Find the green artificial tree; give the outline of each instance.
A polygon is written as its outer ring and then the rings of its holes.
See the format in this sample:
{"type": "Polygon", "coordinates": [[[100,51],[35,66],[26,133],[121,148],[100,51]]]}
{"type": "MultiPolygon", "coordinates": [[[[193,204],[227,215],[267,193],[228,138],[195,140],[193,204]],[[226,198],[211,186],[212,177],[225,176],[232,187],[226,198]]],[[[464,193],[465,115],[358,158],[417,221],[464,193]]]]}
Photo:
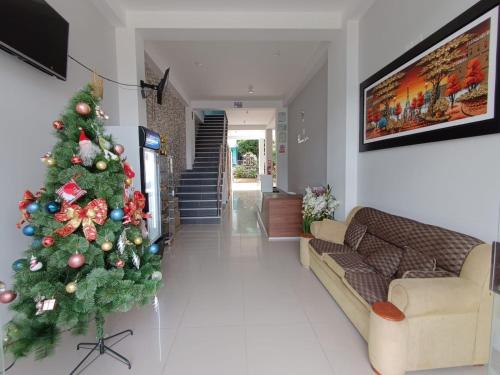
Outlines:
{"type": "Polygon", "coordinates": [[[123,146],[116,144],[110,136],[104,134],[103,121],[107,117],[99,107],[100,98],[95,95],[93,86],[89,85],[74,96],[60,119],[53,123],[58,141],[51,152],[41,159],[47,166],[45,186],[37,195],[26,192],[19,205],[23,219],[18,225],[24,234],[33,238],[30,248],[25,251],[25,257],[13,263],[14,277],[13,288],[0,292],[0,302],[9,303],[14,315],[6,328],[5,349],[18,358],[33,353],[38,360],[52,353],[61,333],[69,330],[76,334],[84,334],[90,323],[95,322],[98,341],[103,339],[105,318],[109,313],[129,311],[133,306],[152,302],[161,284],[160,258],[157,254],[159,245],[149,243],[144,222],[144,195],[130,190],[134,173],[123,157],[123,146]]]}

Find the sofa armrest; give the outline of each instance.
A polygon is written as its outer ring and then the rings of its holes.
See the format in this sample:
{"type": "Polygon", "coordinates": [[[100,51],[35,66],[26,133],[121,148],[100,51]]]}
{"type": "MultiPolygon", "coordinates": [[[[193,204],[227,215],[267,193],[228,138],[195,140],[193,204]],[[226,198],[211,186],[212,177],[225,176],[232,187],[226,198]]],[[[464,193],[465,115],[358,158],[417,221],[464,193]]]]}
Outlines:
{"type": "Polygon", "coordinates": [[[326,219],[322,221],[316,221],[311,224],[311,232],[314,236],[316,238],[326,241],[342,244],[344,240],[345,233],[347,229],[347,226],[344,222],[326,219]]]}
{"type": "Polygon", "coordinates": [[[389,287],[388,300],[401,310],[407,317],[448,313],[458,313],[477,312],[479,308],[481,296],[481,289],[474,283],[461,277],[447,277],[449,278],[397,279],[392,281],[389,287]]]}

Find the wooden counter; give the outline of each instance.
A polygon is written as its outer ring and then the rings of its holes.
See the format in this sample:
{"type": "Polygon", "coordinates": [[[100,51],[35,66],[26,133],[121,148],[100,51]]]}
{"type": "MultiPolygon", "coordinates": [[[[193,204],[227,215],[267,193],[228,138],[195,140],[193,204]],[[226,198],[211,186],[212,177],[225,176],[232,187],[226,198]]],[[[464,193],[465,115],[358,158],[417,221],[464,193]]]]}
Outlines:
{"type": "Polygon", "coordinates": [[[259,213],[261,224],[265,227],[268,237],[299,237],[302,232],[302,195],[289,194],[285,192],[279,192],[277,193],[262,193],[262,201],[259,209],[259,213]]]}

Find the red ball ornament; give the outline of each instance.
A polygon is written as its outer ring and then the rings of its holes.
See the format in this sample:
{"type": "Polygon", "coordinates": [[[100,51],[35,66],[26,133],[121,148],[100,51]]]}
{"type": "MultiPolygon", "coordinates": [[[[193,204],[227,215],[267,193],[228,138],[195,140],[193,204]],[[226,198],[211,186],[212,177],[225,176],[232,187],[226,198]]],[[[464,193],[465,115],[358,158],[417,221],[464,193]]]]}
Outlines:
{"type": "Polygon", "coordinates": [[[51,236],[45,236],[42,240],[42,245],[45,247],[49,247],[53,245],[55,241],[53,237],[51,236]]]}
{"type": "Polygon", "coordinates": [[[77,113],[83,116],[87,116],[91,113],[91,109],[90,105],[84,102],[80,102],[76,104],[75,109],[77,113]]]}
{"type": "Polygon", "coordinates": [[[126,265],[125,264],[124,260],[120,259],[116,261],[115,266],[118,268],[122,268],[126,265]]]}
{"type": "Polygon", "coordinates": [[[79,253],[74,253],[76,254],[71,255],[68,260],[68,266],[74,269],[77,269],[82,267],[85,263],[85,256],[79,253]]]}
{"type": "Polygon", "coordinates": [[[75,165],[81,165],[83,162],[82,158],[78,155],[73,155],[71,158],[71,163],[75,165]]]}
{"type": "Polygon", "coordinates": [[[54,129],[59,131],[63,129],[64,129],[64,124],[61,120],[57,120],[52,123],[54,129]]]}
{"type": "Polygon", "coordinates": [[[14,291],[10,290],[5,290],[7,291],[0,292],[0,303],[5,304],[12,303],[10,302],[14,301],[17,296],[17,295],[14,291]]]}

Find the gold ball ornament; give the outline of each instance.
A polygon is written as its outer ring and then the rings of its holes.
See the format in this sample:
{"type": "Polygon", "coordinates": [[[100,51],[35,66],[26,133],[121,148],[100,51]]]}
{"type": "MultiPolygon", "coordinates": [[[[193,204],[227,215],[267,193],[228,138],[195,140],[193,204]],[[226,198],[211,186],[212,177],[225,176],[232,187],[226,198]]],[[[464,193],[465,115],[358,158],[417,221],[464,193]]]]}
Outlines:
{"type": "Polygon", "coordinates": [[[96,167],[97,169],[102,171],[106,169],[107,168],[107,164],[106,162],[101,160],[96,163],[96,167]]]}
{"type": "Polygon", "coordinates": [[[0,281],[0,292],[2,292],[6,290],[6,284],[4,282],[0,281]]]}
{"type": "Polygon", "coordinates": [[[133,240],[134,244],[138,246],[142,244],[143,242],[143,238],[139,236],[135,237],[133,240]]]}
{"type": "Polygon", "coordinates": [[[46,162],[47,166],[51,167],[56,165],[56,160],[54,158],[50,157],[49,156],[46,160],[46,162]]]}
{"type": "Polygon", "coordinates": [[[74,282],[69,282],[65,287],[66,292],[70,294],[72,294],[76,292],[78,288],[76,283],[74,282]]]}
{"type": "Polygon", "coordinates": [[[101,249],[106,252],[111,250],[113,247],[113,243],[110,241],[106,241],[101,245],[101,249]]]}
{"type": "Polygon", "coordinates": [[[91,113],[91,109],[90,105],[84,102],[80,102],[76,104],[75,109],[77,113],[83,116],[87,116],[91,113]]]}
{"type": "Polygon", "coordinates": [[[131,178],[126,178],[125,182],[126,186],[131,186],[133,182],[133,179],[131,178]]]}

